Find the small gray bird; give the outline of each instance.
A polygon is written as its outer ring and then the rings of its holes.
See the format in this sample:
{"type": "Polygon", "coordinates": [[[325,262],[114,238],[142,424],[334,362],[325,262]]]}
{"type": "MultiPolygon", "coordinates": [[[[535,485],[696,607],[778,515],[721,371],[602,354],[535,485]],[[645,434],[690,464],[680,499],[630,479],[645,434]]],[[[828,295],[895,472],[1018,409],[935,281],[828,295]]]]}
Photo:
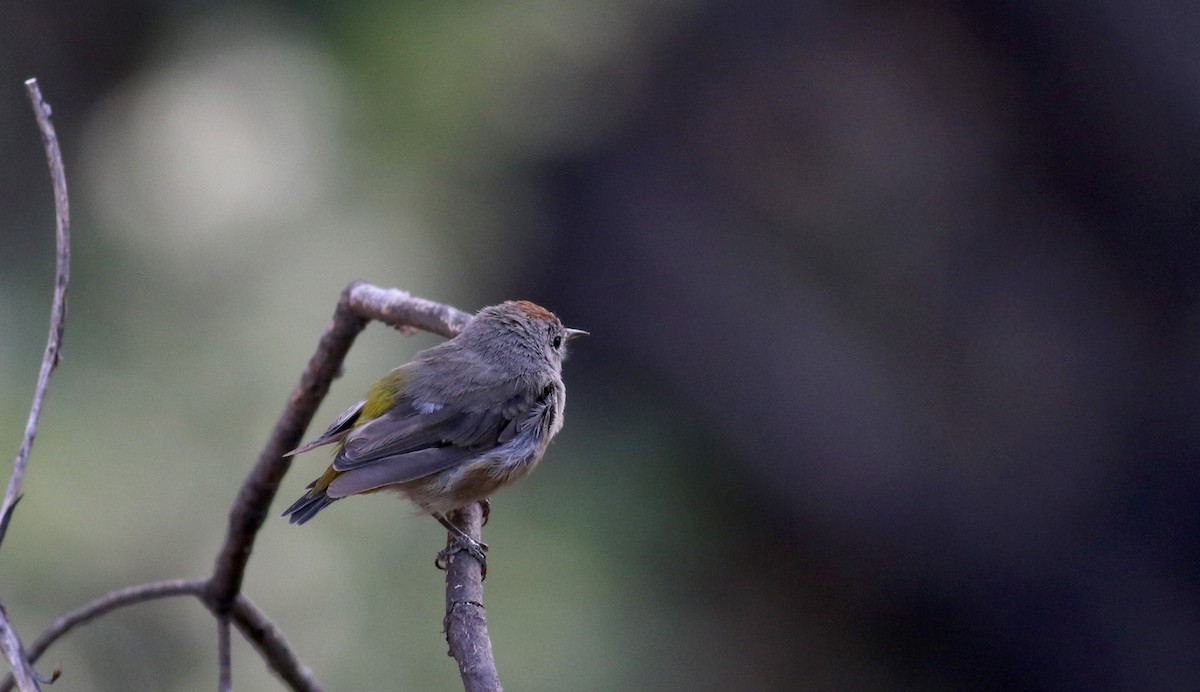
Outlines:
{"type": "Polygon", "coordinates": [[[486,570],[485,545],[472,539],[445,517],[451,511],[482,500],[533,470],[564,423],[565,387],[560,374],[568,342],[588,332],[564,327],[553,313],[529,301],[511,301],[481,309],[458,336],[420,353],[413,361],[395,369],[370,388],[365,399],[344,411],[319,438],[288,453],[293,456],[327,444],[339,443],[333,462],[322,476],[308,486],[309,491],[284,512],[295,525],[306,522],[337,499],[383,489],[399,490],[422,510],[437,519],[486,570]]]}

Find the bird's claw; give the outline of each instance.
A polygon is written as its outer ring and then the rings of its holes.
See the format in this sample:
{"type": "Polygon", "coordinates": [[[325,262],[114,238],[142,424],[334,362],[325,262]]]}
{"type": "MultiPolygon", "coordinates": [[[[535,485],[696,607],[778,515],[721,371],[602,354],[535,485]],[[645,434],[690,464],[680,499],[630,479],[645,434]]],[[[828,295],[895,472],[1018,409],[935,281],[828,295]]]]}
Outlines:
{"type": "Polygon", "coordinates": [[[481,567],[481,578],[486,579],[488,568],[485,552],[489,549],[487,544],[467,538],[465,539],[455,536],[454,543],[439,551],[434,562],[436,569],[445,570],[451,557],[456,553],[465,552],[477,561],[481,567]]]}

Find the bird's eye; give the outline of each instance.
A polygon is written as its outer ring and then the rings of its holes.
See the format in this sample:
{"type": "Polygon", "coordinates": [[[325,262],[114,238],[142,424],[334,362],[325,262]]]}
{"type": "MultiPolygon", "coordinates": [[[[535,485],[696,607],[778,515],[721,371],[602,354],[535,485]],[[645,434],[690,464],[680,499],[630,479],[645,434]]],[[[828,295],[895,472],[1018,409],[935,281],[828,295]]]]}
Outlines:
{"type": "Polygon", "coordinates": [[[553,337],[552,344],[553,348],[558,349],[562,346],[563,341],[563,337],[561,335],[557,335],[553,337]]]}

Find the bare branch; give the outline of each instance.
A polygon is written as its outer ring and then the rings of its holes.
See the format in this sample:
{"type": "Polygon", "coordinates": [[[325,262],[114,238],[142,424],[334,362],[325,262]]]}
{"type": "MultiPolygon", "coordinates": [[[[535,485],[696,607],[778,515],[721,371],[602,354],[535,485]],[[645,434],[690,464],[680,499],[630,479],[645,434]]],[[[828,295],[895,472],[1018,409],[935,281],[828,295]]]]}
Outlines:
{"type": "MultiPolygon", "coordinates": [[[[121,607],[163,598],[183,595],[194,596],[203,601],[207,584],[205,579],[175,579],[133,586],[113,591],[59,617],[33,644],[28,653],[30,662],[36,662],[54,642],[76,628],[121,607]]],[[[239,596],[232,610],[233,622],[252,645],[256,648],[279,677],[293,689],[303,692],[320,692],[320,687],[308,669],[301,664],[275,625],[270,621],[245,596],[239,596]]],[[[10,692],[14,682],[10,676],[0,684],[0,692],[10,692]]]]}
{"type": "Polygon", "coordinates": [[[56,266],[55,287],[51,311],[49,334],[22,443],[15,459],[3,503],[0,507],[0,522],[6,530],[10,514],[19,497],[24,474],[36,435],[43,402],[51,373],[58,363],[66,316],[66,292],[69,282],[70,261],[69,204],[66,182],[61,153],[54,126],[50,119],[51,109],[42,96],[36,79],[32,78],[25,82],[29,96],[42,137],[55,197],[56,223],[56,266]]]}
{"type": "MultiPolygon", "coordinates": [[[[61,616],[44,632],[35,641],[30,648],[29,652],[31,660],[35,661],[58,639],[76,627],[87,623],[98,617],[118,608],[162,598],[183,595],[201,596],[206,581],[199,579],[174,579],[126,587],[110,592],[80,607],[61,616]]],[[[0,687],[0,692],[4,692],[4,688],[0,687]]]]}
{"type": "MultiPolygon", "coordinates": [[[[450,655],[456,659],[466,692],[495,692],[502,689],[495,663],[486,621],[486,610],[483,605],[482,565],[464,552],[449,553],[446,568],[446,613],[444,627],[450,655]]],[[[448,519],[475,540],[481,540],[483,509],[479,503],[472,504],[451,514],[448,519]]],[[[457,544],[454,537],[448,535],[448,548],[457,544]]]]}
{"type": "MultiPolygon", "coordinates": [[[[66,290],[69,283],[70,254],[69,237],[69,203],[61,153],[54,127],[50,117],[52,111],[43,98],[36,79],[32,78],[25,82],[28,94],[42,138],[55,196],[56,224],[56,272],[48,338],[22,442],[14,461],[7,488],[0,510],[0,542],[2,542],[20,494],[24,474],[36,435],[43,402],[51,373],[58,364],[66,313],[66,290]]],[[[0,607],[0,648],[11,667],[21,692],[40,689],[38,683],[40,679],[29,663],[18,635],[7,618],[7,613],[0,607]]]]}
{"type": "Polygon", "coordinates": [[[473,316],[450,306],[423,299],[397,289],[383,289],[364,282],[356,282],[347,287],[350,307],[358,316],[379,321],[402,330],[415,328],[448,338],[456,336],[473,316]]]}
{"type": "MultiPolygon", "coordinates": [[[[87,623],[94,619],[120,607],[166,597],[182,595],[202,596],[206,580],[192,580],[176,579],[133,586],[113,591],[61,616],[33,642],[28,652],[28,660],[35,663],[53,643],[76,627],[87,623]]],[[[13,682],[11,675],[0,684],[0,692],[7,692],[12,689],[13,682]]]]}

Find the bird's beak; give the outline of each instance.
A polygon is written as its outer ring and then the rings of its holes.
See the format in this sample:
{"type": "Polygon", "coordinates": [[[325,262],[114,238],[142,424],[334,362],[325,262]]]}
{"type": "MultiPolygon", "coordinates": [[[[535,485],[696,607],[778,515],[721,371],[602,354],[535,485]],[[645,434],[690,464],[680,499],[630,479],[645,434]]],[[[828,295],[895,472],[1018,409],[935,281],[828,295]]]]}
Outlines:
{"type": "Polygon", "coordinates": [[[569,342],[579,337],[590,335],[590,332],[583,330],[570,328],[566,328],[566,340],[569,342]]]}

